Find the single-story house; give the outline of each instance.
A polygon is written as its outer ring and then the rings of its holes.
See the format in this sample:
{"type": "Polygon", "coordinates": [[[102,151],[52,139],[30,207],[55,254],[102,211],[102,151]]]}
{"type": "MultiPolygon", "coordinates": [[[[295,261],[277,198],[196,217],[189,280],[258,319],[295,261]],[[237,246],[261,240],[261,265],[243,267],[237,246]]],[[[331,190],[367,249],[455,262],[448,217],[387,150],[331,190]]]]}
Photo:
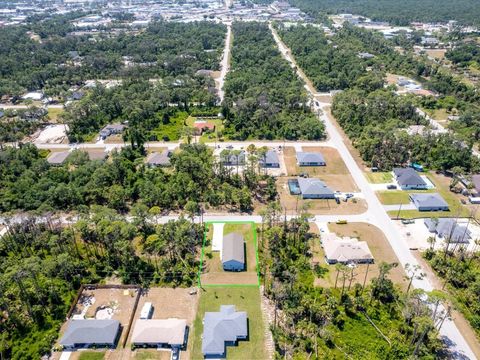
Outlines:
{"type": "Polygon", "coordinates": [[[185,344],[187,323],[185,319],[169,318],[167,319],[140,319],[136,320],[132,335],[132,344],[137,347],[164,347],[181,348],[185,344]]]}
{"type": "Polygon", "coordinates": [[[52,165],[59,165],[63,164],[70,154],[70,152],[68,151],[64,151],[60,152],[52,152],[47,158],[47,162],[52,165]]]}
{"type": "Polygon", "coordinates": [[[361,59],[371,59],[375,57],[376,56],[372,54],[367,52],[360,52],[356,55],[361,59]]]}
{"type": "Polygon", "coordinates": [[[106,139],[108,136],[116,134],[121,134],[124,130],[126,127],[125,125],[121,124],[108,124],[110,125],[106,125],[100,132],[100,136],[102,139],[106,139]]]}
{"type": "Polygon", "coordinates": [[[206,312],[204,318],[203,325],[204,327],[202,339],[202,352],[205,357],[226,357],[226,345],[235,345],[238,340],[247,339],[248,335],[248,330],[247,313],[243,311],[236,311],[235,306],[233,305],[220,305],[220,312],[206,312]]]}
{"type": "Polygon", "coordinates": [[[373,263],[374,259],[369,249],[367,242],[357,240],[359,239],[346,237],[342,238],[333,233],[322,234],[321,241],[324,249],[326,262],[329,264],[344,263],[342,264],[351,263],[373,263]]]}
{"type": "Polygon", "coordinates": [[[314,178],[303,178],[299,177],[297,179],[301,194],[303,199],[334,199],[335,197],[334,192],[322,181],[318,179],[314,178]]]}
{"type": "Polygon", "coordinates": [[[427,218],[423,220],[425,225],[431,233],[435,233],[441,238],[446,239],[450,239],[450,242],[455,243],[468,243],[471,238],[471,231],[463,224],[459,224],[455,219],[449,218],[439,218],[437,219],[427,218]]]}
{"type": "Polygon", "coordinates": [[[91,319],[81,319],[77,320],[69,320],[66,331],[59,343],[66,349],[73,350],[77,348],[100,347],[115,347],[116,342],[120,327],[120,322],[117,320],[107,319],[103,320],[91,319]]]}
{"type": "Polygon", "coordinates": [[[105,151],[101,150],[85,150],[85,151],[87,154],[90,161],[102,161],[106,159],[107,158],[107,154],[105,151]]]}
{"type": "Polygon", "coordinates": [[[169,150],[165,150],[160,153],[158,152],[153,152],[148,155],[146,159],[146,162],[148,166],[155,167],[159,166],[162,167],[167,167],[171,165],[171,160],[172,152],[169,150]]]}
{"type": "Polygon", "coordinates": [[[230,166],[244,165],[246,160],[246,156],[245,151],[241,150],[242,151],[234,150],[223,150],[220,155],[221,163],[222,161],[223,165],[230,166]]]}
{"type": "Polygon", "coordinates": [[[196,120],[193,125],[194,129],[195,135],[201,135],[206,131],[212,131],[212,133],[215,129],[215,125],[212,123],[207,122],[209,121],[203,120],[196,120]]]}
{"type": "Polygon", "coordinates": [[[419,211],[448,211],[449,207],[448,203],[442,198],[440,194],[436,193],[415,193],[409,195],[412,201],[419,211]]]}
{"type": "Polygon", "coordinates": [[[29,92],[23,95],[22,98],[24,100],[29,100],[38,101],[42,100],[44,96],[43,92],[39,91],[35,91],[33,92],[29,92]]]}
{"type": "Polygon", "coordinates": [[[274,150],[268,150],[265,154],[265,155],[260,157],[259,159],[259,163],[261,167],[266,168],[279,168],[280,166],[279,158],[277,152],[274,150]]]}
{"type": "Polygon", "coordinates": [[[297,164],[300,166],[325,166],[326,164],[325,160],[322,154],[321,153],[307,152],[297,152],[296,155],[297,160],[297,164]]]}
{"type": "Polygon", "coordinates": [[[427,189],[428,185],[416,171],[412,168],[394,168],[393,171],[395,178],[401,189],[406,190],[414,190],[412,189],[418,190],[427,189]]]}
{"type": "Polygon", "coordinates": [[[236,233],[229,233],[223,237],[222,247],[220,256],[224,270],[231,271],[241,271],[245,270],[245,242],[242,234],[236,233]]]}

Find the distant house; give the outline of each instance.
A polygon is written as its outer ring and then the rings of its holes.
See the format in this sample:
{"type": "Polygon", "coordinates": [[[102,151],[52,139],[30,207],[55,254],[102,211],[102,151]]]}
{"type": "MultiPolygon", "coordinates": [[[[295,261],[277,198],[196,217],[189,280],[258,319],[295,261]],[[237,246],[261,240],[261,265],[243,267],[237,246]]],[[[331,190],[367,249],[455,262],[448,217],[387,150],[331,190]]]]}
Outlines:
{"type": "Polygon", "coordinates": [[[437,38],[431,37],[422,37],[421,42],[422,45],[427,46],[435,46],[439,44],[439,40],[437,38]]]}
{"type": "Polygon", "coordinates": [[[196,120],[193,125],[195,133],[195,135],[201,135],[203,132],[208,131],[214,131],[215,129],[215,125],[204,120],[196,120]]]}
{"type": "Polygon", "coordinates": [[[154,152],[150,153],[146,159],[147,166],[148,165],[152,167],[167,167],[171,165],[171,160],[172,152],[169,150],[165,150],[160,153],[158,152],[154,152]]]}
{"type": "Polygon", "coordinates": [[[410,198],[416,207],[420,211],[449,211],[449,206],[443,198],[437,193],[429,193],[423,194],[413,193],[415,194],[410,194],[410,198]]]}
{"type": "Polygon", "coordinates": [[[356,55],[361,59],[371,59],[375,57],[376,56],[372,54],[367,52],[361,52],[356,55]]]}
{"type": "Polygon", "coordinates": [[[373,263],[374,259],[369,249],[368,244],[364,241],[358,241],[358,239],[346,237],[342,238],[333,233],[322,234],[321,241],[324,249],[326,262],[329,264],[344,263],[342,264],[351,263],[373,263]]]}
{"type": "Polygon", "coordinates": [[[168,319],[140,319],[136,320],[132,335],[132,344],[137,347],[162,347],[181,348],[185,344],[187,323],[185,319],[170,318],[168,319]]]}
{"type": "Polygon", "coordinates": [[[242,235],[238,233],[229,233],[223,237],[222,247],[220,256],[222,261],[223,269],[229,271],[241,271],[245,270],[245,243],[244,239],[242,235]]]}
{"type": "Polygon", "coordinates": [[[247,339],[248,333],[247,313],[243,311],[242,312],[236,311],[235,306],[233,305],[221,305],[220,312],[206,312],[204,317],[203,326],[204,327],[202,339],[202,352],[205,357],[225,357],[226,353],[226,346],[236,344],[238,340],[247,339]]]}
{"type": "Polygon", "coordinates": [[[62,165],[68,157],[71,154],[67,151],[63,151],[61,152],[52,152],[47,158],[47,162],[52,165],[62,165]]]}
{"type": "Polygon", "coordinates": [[[207,77],[211,75],[212,74],[212,70],[202,69],[198,70],[197,70],[195,74],[197,76],[203,76],[207,77]]]}
{"type": "Polygon", "coordinates": [[[266,168],[279,168],[280,166],[279,158],[277,152],[273,150],[268,150],[265,154],[265,155],[260,157],[259,159],[259,163],[261,167],[266,168]]]}
{"type": "Polygon", "coordinates": [[[241,150],[242,151],[234,150],[223,150],[220,155],[221,163],[222,161],[223,165],[230,166],[244,165],[246,160],[246,156],[245,151],[241,150]]]}
{"type": "Polygon", "coordinates": [[[59,343],[66,349],[73,350],[77,348],[100,347],[107,347],[114,348],[116,342],[120,327],[119,321],[110,319],[102,320],[86,319],[88,320],[69,320],[66,331],[59,343]]]}
{"type": "Polygon", "coordinates": [[[38,101],[42,100],[44,96],[43,92],[39,91],[35,92],[29,92],[23,95],[22,98],[24,100],[29,100],[38,101]]]}
{"type": "Polygon", "coordinates": [[[73,92],[71,96],[71,100],[77,101],[82,99],[84,96],[84,92],[78,91],[74,91],[76,92],[73,92]]]}
{"type": "Polygon", "coordinates": [[[318,179],[314,178],[302,178],[300,177],[297,179],[301,195],[303,199],[335,199],[334,193],[324,182],[318,179]]]}
{"type": "Polygon", "coordinates": [[[122,133],[126,127],[125,125],[121,124],[110,124],[106,126],[100,131],[100,136],[102,139],[106,139],[109,136],[122,133]]]}
{"type": "Polygon", "coordinates": [[[406,190],[418,190],[427,189],[428,185],[416,171],[412,168],[394,168],[393,173],[397,182],[401,188],[401,189],[406,190]]]}
{"type": "Polygon", "coordinates": [[[76,61],[81,60],[81,57],[77,51],[69,51],[68,54],[71,60],[76,61]]]}
{"type": "Polygon", "coordinates": [[[464,225],[458,223],[455,219],[449,218],[439,218],[437,219],[427,218],[423,220],[425,225],[431,233],[436,233],[440,238],[447,239],[453,243],[468,243],[471,238],[471,231],[464,225]]]}
{"type": "Polygon", "coordinates": [[[320,153],[308,152],[297,152],[296,156],[297,160],[297,164],[300,166],[325,166],[326,164],[324,157],[320,153]]]}

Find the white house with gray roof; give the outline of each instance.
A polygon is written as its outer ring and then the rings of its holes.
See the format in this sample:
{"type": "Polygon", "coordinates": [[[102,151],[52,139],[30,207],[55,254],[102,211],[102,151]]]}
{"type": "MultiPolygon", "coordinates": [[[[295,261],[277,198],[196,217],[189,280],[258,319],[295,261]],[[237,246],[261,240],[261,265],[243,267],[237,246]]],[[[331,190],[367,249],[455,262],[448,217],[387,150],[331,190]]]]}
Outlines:
{"type": "Polygon", "coordinates": [[[448,203],[442,198],[440,194],[436,193],[415,193],[409,195],[411,200],[419,211],[448,211],[449,207],[448,203]]]}
{"type": "Polygon", "coordinates": [[[241,271],[245,270],[245,243],[243,235],[238,233],[229,233],[223,237],[222,249],[220,255],[222,263],[224,270],[231,271],[241,271]]]}
{"type": "Polygon", "coordinates": [[[264,168],[279,168],[280,166],[279,158],[277,152],[274,150],[268,150],[265,154],[264,156],[260,156],[259,161],[260,166],[264,168]]]}
{"type": "Polygon", "coordinates": [[[394,168],[393,173],[397,182],[401,189],[406,190],[423,190],[428,188],[427,184],[417,172],[412,168],[394,168]]]}
{"type": "Polygon", "coordinates": [[[296,155],[297,160],[297,164],[300,166],[325,166],[326,164],[325,160],[322,154],[321,153],[313,152],[297,152],[296,155]]]}
{"type": "Polygon", "coordinates": [[[238,340],[247,339],[248,333],[247,313],[243,311],[236,311],[235,305],[220,305],[220,312],[206,312],[203,321],[202,352],[205,357],[226,357],[226,345],[235,345],[238,340]]]}
{"type": "Polygon", "coordinates": [[[428,228],[429,232],[437,234],[437,236],[446,240],[452,243],[468,243],[471,238],[471,231],[464,224],[458,223],[456,219],[448,218],[427,218],[423,220],[425,225],[428,228]]]}
{"type": "Polygon", "coordinates": [[[322,181],[318,179],[314,178],[303,178],[299,177],[297,180],[299,185],[300,191],[303,199],[334,199],[335,197],[334,192],[322,181]]]}
{"type": "Polygon", "coordinates": [[[115,347],[120,327],[120,322],[117,320],[107,319],[103,320],[91,319],[81,319],[77,320],[69,320],[66,331],[59,343],[66,349],[73,350],[77,348],[102,347],[115,347]]]}

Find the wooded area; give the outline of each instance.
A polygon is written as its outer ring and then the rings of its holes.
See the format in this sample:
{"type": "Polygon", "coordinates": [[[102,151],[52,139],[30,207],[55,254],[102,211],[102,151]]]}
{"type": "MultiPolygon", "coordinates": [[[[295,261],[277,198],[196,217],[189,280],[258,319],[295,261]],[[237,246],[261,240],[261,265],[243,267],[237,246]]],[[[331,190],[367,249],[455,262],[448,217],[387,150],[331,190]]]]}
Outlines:
{"type": "Polygon", "coordinates": [[[314,140],[325,138],[324,127],[318,120],[307,105],[307,96],[302,83],[286,61],[282,58],[266,23],[234,23],[233,31],[232,64],[225,83],[225,134],[233,139],[243,140],[251,138],[268,139],[285,139],[289,140],[302,139],[314,140]]]}

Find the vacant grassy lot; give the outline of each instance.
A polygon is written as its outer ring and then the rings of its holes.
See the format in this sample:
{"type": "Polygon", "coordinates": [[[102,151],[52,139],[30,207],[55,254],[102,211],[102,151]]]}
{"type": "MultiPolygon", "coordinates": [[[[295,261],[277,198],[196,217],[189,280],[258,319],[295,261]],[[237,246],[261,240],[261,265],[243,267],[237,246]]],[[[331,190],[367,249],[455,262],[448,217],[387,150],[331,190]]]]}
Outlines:
{"type": "MultiPolygon", "coordinates": [[[[379,276],[379,269],[378,267],[381,262],[394,263],[398,263],[398,260],[386,237],[380,229],[368,223],[350,223],[341,225],[329,222],[328,226],[330,231],[335,233],[342,238],[346,236],[356,238],[362,241],[366,241],[376,263],[368,265],[368,274],[366,264],[358,264],[354,270],[354,278],[352,286],[356,283],[363,284],[366,274],[367,276],[367,284],[374,278],[379,276]]],[[[326,287],[333,287],[335,284],[336,270],[334,265],[327,265],[324,260],[324,254],[323,249],[319,244],[315,244],[314,251],[315,258],[322,259],[321,265],[329,269],[329,272],[322,278],[318,278],[314,281],[316,285],[326,287]]],[[[406,276],[401,265],[393,269],[390,273],[390,279],[395,283],[403,286],[405,282],[403,277],[406,276]]],[[[341,275],[338,282],[341,286],[341,275]]]]}
{"type": "Polygon", "coordinates": [[[183,129],[185,128],[185,122],[188,117],[188,112],[178,111],[170,117],[168,124],[160,124],[156,129],[152,130],[150,135],[155,135],[159,141],[176,141],[180,139],[183,133],[183,129]]]}
{"type": "Polygon", "coordinates": [[[52,123],[53,122],[57,122],[57,121],[62,114],[64,113],[64,109],[62,108],[53,108],[49,107],[48,110],[48,116],[52,123]]]}
{"type": "Polygon", "coordinates": [[[79,352],[78,360],[101,360],[105,358],[105,353],[100,351],[81,351],[83,352],[79,352]]]}
{"type": "Polygon", "coordinates": [[[388,183],[392,182],[393,178],[393,174],[390,172],[366,172],[365,174],[367,178],[367,179],[370,183],[379,184],[384,183],[388,183]]]}
{"type": "Polygon", "coordinates": [[[358,191],[358,189],[353,178],[350,174],[340,155],[336,149],[329,147],[304,147],[301,149],[305,152],[317,152],[322,154],[326,162],[326,166],[313,166],[301,167],[297,165],[296,154],[295,148],[291,147],[286,147],[284,150],[284,159],[286,166],[288,175],[292,176],[296,176],[302,173],[306,173],[311,177],[317,177],[329,184],[336,190],[347,192],[353,192],[358,191]]]}
{"type": "Polygon", "coordinates": [[[201,281],[202,285],[216,285],[237,284],[248,285],[246,284],[258,285],[256,250],[257,245],[254,236],[255,229],[253,224],[249,223],[225,223],[223,234],[226,235],[233,232],[242,234],[245,240],[245,249],[246,271],[236,272],[224,271],[220,257],[220,253],[217,251],[213,252],[211,245],[213,234],[213,225],[208,223],[208,228],[206,242],[207,246],[204,250],[203,263],[203,272],[201,276],[201,281]]]}
{"type": "Polygon", "coordinates": [[[281,205],[287,210],[287,214],[290,215],[297,212],[303,206],[307,206],[309,210],[308,211],[313,214],[328,214],[332,213],[340,215],[353,214],[359,214],[365,212],[367,209],[367,205],[364,199],[348,200],[348,202],[341,201],[339,205],[332,199],[327,200],[325,199],[302,200],[300,196],[291,195],[288,187],[287,178],[279,178],[277,181],[277,189],[279,193],[281,205]]]}
{"type": "Polygon", "coordinates": [[[381,203],[385,205],[404,204],[406,204],[410,203],[409,193],[408,192],[399,190],[400,191],[392,191],[386,190],[388,191],[379,191],[376,193],[381,203]]]}
{"type": "Polygon", "coordinates": [[[262,360],[267,358],[265,347],[265,338],[264,334],[266,329],[263,320],[260,304],[260,290],[256,287],[215,287],[201,290],[199,306],[194,324],[194,327],[189,346],[191,346],[191,359],[197,360],[203,359],[203,355],[201,351],[202,344],[203,320],[205,312],[219,311],[221,305],[235,305],[238,311],[247,311],[249,336],[247,341],[239,341],[237,346],[228,346],[226,349],[226,358],[243,360],[248,358],[252,360],[257,359],[262,360]]]}

